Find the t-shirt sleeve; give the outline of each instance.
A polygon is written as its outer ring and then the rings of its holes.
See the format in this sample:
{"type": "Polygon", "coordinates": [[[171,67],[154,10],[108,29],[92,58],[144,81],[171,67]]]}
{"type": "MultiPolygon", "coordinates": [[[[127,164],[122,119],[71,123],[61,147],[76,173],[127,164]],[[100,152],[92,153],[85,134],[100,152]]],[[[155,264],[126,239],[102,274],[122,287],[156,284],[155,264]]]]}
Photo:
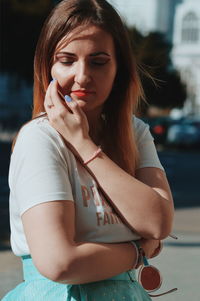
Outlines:
{"type": "Polygon", "coordinates": [[[19,208],[20,214],[22,214],[28,209],[38,204],[50,201],[61,200],[73,200],[72,190],[68,170],[67,159],[63,156],[61,147],[59,145],[59,141],[55,133],[53,133],[49,130],[50,125],[47,127],[27,125],[20,131],[11,159],[9,175],[9,183],[12,195],[13,194],[19,208]]]}
{"type": "Polygon", "coordinates": [[[151,134],[149,129],[149,125],[144,122],[140,119],[134,116],[133,118],[133,122],[135,134],[136,142],[138,147],[139,155],[139,159],[138,170],[139,168],[150,167],[155,167],[164,170],[164,169],[160,162],[154,142],[154,140],[151,134]]]}

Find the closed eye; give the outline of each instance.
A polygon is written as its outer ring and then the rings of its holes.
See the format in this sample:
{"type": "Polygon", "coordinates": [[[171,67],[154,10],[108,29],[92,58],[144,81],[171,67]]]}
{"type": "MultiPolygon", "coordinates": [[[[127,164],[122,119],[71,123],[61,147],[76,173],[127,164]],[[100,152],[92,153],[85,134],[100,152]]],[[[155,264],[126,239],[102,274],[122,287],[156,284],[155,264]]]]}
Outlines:
{"type": "Polygon", "coordinates": [[[96,60],[92,60],[91,63],[92,65],[103,66],[107,64],[110,60],[111,59],[94,59],[96,60]]]}
{"type": "MultiPolygon", "coordinates": [[[[56,60],[62,64],[65,65],[71,65],[75,62],[77,61],[77,57],[73,55],[69,55],[68,53],[58,53],[56,56],[56,60]]],[[[104,57],[98,56],[94,55],[96,56],[90,56],[89,60],[88,58],[88,62],[90,65],[97,66],[103,66],[107,64],[110,60],[110,57],[104,57]]]]}
{"type": "Polygon", "coordinates": [[[75,59],[66,57],[67,56],[59,57],[57,56],[56,58],[59,63],[60,61],[60,63],[65,65],[69,65],[74,64],[72,63],[76,60],[75,59]]]}
{"type": "Polygon", "coordinates": [[[72,63],[76,60],[74,56],[69,55],[69,56],[63,53],[58,53],[56,56],[56,60],[62,64],[67,65],[69,65],[74,64],[72,63]]]}
{"type": "Polygon", "coordinates": [[[65,65],[69,65],[73,64],[74,61],[70,60],[59,60],[60,63],[65,65]]]}

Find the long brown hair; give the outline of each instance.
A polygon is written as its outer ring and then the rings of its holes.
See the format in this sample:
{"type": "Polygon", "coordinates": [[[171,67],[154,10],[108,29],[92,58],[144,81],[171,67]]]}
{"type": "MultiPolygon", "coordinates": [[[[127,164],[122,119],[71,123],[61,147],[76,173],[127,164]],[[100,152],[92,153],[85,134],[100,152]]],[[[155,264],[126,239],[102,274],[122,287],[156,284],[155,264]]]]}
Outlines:
{"type": "Polygon", "coordinates": [[[62,0],[51,12],[44,25],[39,38],[36,50],[34,62],[34,102],[32,119],[44,111],[44,99],[47,88],[51,79],[51,69],[53,62],[54,53],[60,41],[79,26],[91,25],[95,25],[100,27],[112,36],[115,46],[117,61],[117,72],[112,91],[105,103],[103,110],[105,121],[105,125],[103,137],[104,150],[116,163],[129,173],[133,175],[136,167],[138,158],[137,149],[134,136],[132,122],[132,116],[137,107],[138,100],[142,95],[142,90],[133,56],[127,31],[120,17],[113,7],[105,0],[62,0]]]}

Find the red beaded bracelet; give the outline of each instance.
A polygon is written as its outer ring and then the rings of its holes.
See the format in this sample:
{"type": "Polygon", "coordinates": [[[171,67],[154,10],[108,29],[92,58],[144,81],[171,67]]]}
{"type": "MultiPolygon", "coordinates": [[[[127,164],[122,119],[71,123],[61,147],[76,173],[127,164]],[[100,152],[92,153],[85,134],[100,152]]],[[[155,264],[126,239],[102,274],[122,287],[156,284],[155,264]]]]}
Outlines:
{"type": "Polygon", "coordinates": [[[86,165],[97,157],[102,151],[101,147],[97,147],[99,148],[93,153],[95,154],[91,155],[93,156],[83,162],[84,165],[86,165]]]}

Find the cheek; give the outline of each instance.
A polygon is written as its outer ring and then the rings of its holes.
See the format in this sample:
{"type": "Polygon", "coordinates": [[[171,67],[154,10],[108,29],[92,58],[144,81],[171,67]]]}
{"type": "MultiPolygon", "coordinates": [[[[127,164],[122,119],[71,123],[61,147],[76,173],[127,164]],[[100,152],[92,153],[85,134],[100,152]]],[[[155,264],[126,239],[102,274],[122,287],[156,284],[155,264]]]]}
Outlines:
{"type": "Polygon", "coordinates": [[[54,64],[51,69],[51,74],[52,78],[56,78],[57,70],[57,69],[55,65],[56,64],[54,64]]]}
{"type": "Polygon", "coordinates": [[[114,82],[115,80],[116,74],[116,70],[112,70],[109,74],[108,72],[106,77],[105,75],[102,81],[102,85],[103,83],[104,88],[108,94],[110,93],[113,87],[114,82]]]}
{"type": "Polygon", "coordinates": [[[68,90],[69,87],[70,89],[71,82],[72,82],[69,71],[66,71],[66,69],[61,67],[62,66],[57,66],[56,64],[52,67],[51,71],[51,75],[53,79],[54,77],[58,82],[60,86],[63,90],[68,90]]]}
{"type": "Polygon", "coordinates": [[[99,95],[101,99],[105,102],[109,96],[112,90],[114,81],[112,80],[105,80],[105,79],[101,81],[101,85],[99,87],[99,95]]]}
{"type": "Polygon", "coordinates": [[[59,80],[63,80],[68,77],[67,74],[66,70],[60,66],[59,66],[56,64],[54,64],[51,70],[51,73],[52,77],[57,79],[57,80],[61,79],[59,80]]]}

